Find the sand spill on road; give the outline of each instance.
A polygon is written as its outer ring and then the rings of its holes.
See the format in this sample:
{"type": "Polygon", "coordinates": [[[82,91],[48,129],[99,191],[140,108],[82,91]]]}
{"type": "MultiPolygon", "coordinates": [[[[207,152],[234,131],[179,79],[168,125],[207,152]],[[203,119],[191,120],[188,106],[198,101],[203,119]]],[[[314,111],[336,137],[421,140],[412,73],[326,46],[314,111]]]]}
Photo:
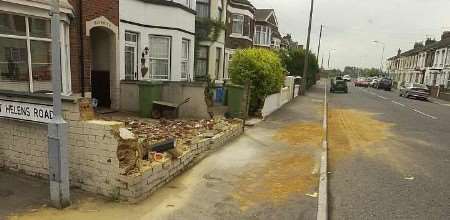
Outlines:
{"type": "Polygon", "coordinates": [[[334,109],[329,112],[329,149],[331,166],[333,166],[336,161],[344,158],[353,152],[358,151],[362,151],[368,154],[376,153],[377,148],[373,147],[373,144],[382,142],[393,136],[390,130],[393,124],[380,121],[375,119],[373,114],[366,112],[348,109],[334,109]]]}
{"type": "Polygon", "coordinates": [[[272,138],[288,145],[280,148],[266,155],[266,160],[262,165],[253,167],[244,173],[236,185],[233,198],[237,200],[242,211],[256,207],[266,203],[274,205],[280,205],[288,200],[292,197],[298,197],[314,191],[318,183],[318,175],[313,173],[320,161],[317,157],[319,153],[322,136],[322,129],[320,123],[305,122],[292,124],[280,129],[272,138]]]}

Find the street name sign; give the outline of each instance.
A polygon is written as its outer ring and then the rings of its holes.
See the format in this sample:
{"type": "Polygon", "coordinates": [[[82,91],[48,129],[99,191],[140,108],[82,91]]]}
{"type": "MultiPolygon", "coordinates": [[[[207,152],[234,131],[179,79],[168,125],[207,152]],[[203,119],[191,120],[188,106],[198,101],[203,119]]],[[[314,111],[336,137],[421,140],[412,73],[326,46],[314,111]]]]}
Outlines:
{"type": "Polygon", "coordinates": [[[51,105],[47,105],[31,103],[14,101],[4,100],[0,99],[0,117],[10,118],[23,120],[30,121],[45,123],[50,123],[54,117],[53,107],[51,105]]]}

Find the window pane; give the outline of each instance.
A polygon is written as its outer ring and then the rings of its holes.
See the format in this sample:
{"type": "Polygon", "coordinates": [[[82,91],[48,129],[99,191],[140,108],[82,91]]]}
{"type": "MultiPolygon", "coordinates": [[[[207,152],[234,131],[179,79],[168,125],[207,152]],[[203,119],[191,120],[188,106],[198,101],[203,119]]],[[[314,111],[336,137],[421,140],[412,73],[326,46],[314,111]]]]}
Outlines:
{"type": "Polygon", "coordinates": [[[189,72],[189,67],[188,62],[183,61],[181,64],[181,78],[183,78],[183,79],[187,78],[187,76],[189,72]]]}
{"type": "Polygon", "coordinates": [[[32,68],[33,84],[33,88],[34,92],[48,92],[52,91],[51,78],[51,42],[35,41],[31,41],[31,50],[32,68]]]}
{"type": "Polygon", "coordinates": [[[196,8],[198,18],[199,17],[209,17],[209,4],[205,3],[203,3],[197,2],[196,8]]]}
{"type": "Polygon", "coordinates": [[[7,14],[0,12],[0,34],[16,35],[25,36],[26,32],[25,18],[26,17],[17,15],[7,14]]]}
{"type": "Polygon", "coordinates": [[[184,59],[188,59],[189,57],[189,41],[187,40],[183,40],[182,43],[182,58],[184,59]]]}
{"type": "Polygon", "coordinates": [[[233,15],[232,20],[232,33],[241,34],[242,36],[243,32],[243,17],[239,15],[233,15]]]}
{"type": "Polygon", "coordinates": [[[27,55],[26,40],[10,39],[4,38],[0,38],[0,89],[4,90],[21,91],[29,91],[29,79],[27,55]]]}
{"type": "Polygon", "coordinates": [[[34,18],[29,18],[30,36],[33,37],[47,38],[51,38],[51,27],[50,22],[51,21],[42,19],[34,18]]]}
{"type": "Polygon", "coordinates": [[[216,68],[215,66],[216,74],[216,79],[219,79],[220,70],[220,66],[221,52],[221,48],[216,48],[216,68]]]}
{"type": "Polygon", "coordinates": [[[196,67],[196,71],[195,75],[198,76],[206,76],[207,74],[207,60],[197,60],[196,67]]]}
{"type": "Polygon", "coordinates": [[[150,40],[150,50],[149,52],[151,57],[154,58],[169,58],[169,38],[165,37],[151,37],[150,40]]]}
{"type": "Polygon", "coordinates": [[[125,49],[125,79],[128,80],[134,80],[135,72],[135,48],[133,47],[126,46],[125,49]]]}
{"type": "Polygon", "coordinates": [[[168,60],[153,60],[151,61],[151,65],[152,75],[153,79],[168,79],[168,75],[169,65],[168,60]]]}

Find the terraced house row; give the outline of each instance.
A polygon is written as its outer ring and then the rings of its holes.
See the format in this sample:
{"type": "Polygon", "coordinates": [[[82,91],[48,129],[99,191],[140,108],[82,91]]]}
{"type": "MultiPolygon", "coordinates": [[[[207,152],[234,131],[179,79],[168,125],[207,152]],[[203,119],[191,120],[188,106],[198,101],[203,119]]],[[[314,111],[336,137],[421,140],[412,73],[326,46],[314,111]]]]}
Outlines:
{"type": "MultiPolygon", "coordinates": [[[[203,81],[209,78],[220,83],[229,78],[228,69],[229,63],[235,50],[254,46],[270,48],[280,48],[281,37],[278,31],[278,25],[274,10],[270,9],[256,9],[248,0],[101,0],[97,1],[79,0],[61,0],[62,26],[61,42],[62,54],[62,80],[63,94],[68,97],[91,97],[96,99],[101,107],[119,110],[135,110],[126,99],[136,91],[138,81],[182,82],[203,81]]],[[[51,77],[50,70],[51,62],[49,0],[0,0],[0,49],[3,53],[0,57],[0,88],[3,92],[30,96],[51,93],[51,77]]]]}
{"type": "Polygon", "coordinates": [[[400,49],[397,55],[388,59],[387,66],[388,71],[397,83],[400,84],[404,82],[409,83],[420,83],[429,86],[432,90],[432,95],[445,97],[447,92],[450,88],[450,32],[444,32],[439,41],[428,39],[423,43],[415,43],[414,48],[402,53],[400,49]]]}

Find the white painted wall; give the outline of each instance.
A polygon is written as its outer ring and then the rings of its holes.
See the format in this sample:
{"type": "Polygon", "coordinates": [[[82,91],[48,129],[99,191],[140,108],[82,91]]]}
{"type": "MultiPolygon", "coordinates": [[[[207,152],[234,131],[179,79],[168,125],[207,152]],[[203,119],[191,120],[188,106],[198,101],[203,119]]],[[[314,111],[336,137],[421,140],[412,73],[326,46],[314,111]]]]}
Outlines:
{"type": "MultiPolygon", "coordinates": [[[[125,79],[125,56],[124,52],[125,46],[125,32],[128,31],[134,32],[139,34],[138,47],[138,59],[139,67],[138,69],[139,79],[148,80],[150,75],[148,73],[144,79],[140,72],[141,64],[140,60],[142,56],[141,55],[145,48],[149,46],[149,35],[161,35],[171,37],[171,42],[170,81],[181,81],[181,66],[182,44],[182,39],[188,39],[190,42],[190,76],[193,80],[194,64],[194,54],[195,36],[189,33],[195,33],[195,15],[177,7],[158,5],[135,0],[120,0],[120,19],[131,22],[141,24],[139,25],[130,24],[122,21],[120,23],[120,80],[125,79]]],[[[195,9],[195,1],[191,1],[191,8],[195,9]]],[[[148,67],[148,58],[145,65],[148,67]]]]}

